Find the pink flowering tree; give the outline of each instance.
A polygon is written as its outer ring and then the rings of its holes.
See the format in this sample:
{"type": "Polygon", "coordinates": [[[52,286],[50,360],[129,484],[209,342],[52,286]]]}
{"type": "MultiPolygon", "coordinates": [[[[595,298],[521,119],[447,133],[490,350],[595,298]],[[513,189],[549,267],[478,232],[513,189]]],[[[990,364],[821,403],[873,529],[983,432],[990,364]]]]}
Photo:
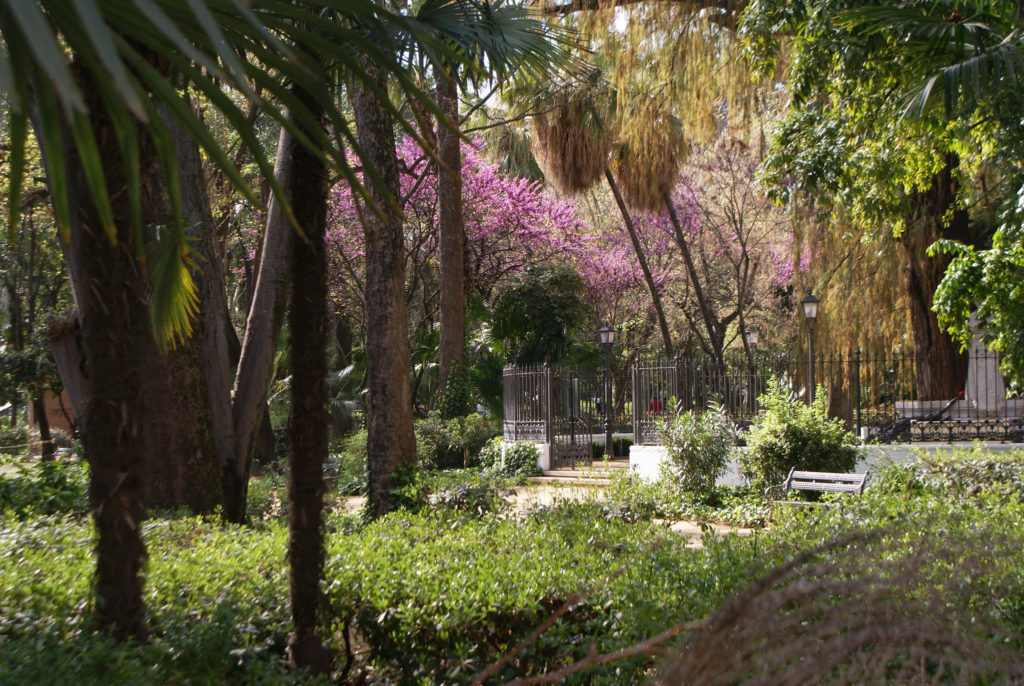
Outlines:
{"type": "MultiPolygon", "coordinates": [[[[572,203],[557,199],[537,183],[505,176],[485,157],[476,145],[463,144],[463,215],[466,234],[466,291],[486,302],[492,297],[497,282],[534,264],[553,261],[567,261],[580,268],[596,261],[587,251],[594,242],[572,203]]],[[[421,376],[427,369],[439,307],[437,185],[437,169],[414,141],[407,138],[399,144],[401,192],[406,252],[406,290],[410,314],[410,334],[421,347],[418,372],[421,376]]],[[[363,264],[364,238],[358,214],[369,210],[353,198],[347,184],[338,184],[331,192],[328,241],[332,262],[331,298],[337,314],[357,322],[363,320],[363,264]]]]}

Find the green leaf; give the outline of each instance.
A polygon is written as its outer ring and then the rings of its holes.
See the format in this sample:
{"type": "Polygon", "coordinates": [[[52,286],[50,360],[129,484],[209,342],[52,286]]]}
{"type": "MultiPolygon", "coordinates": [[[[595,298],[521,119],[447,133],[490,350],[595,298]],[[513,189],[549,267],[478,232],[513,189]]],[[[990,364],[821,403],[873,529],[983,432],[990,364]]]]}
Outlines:
{"type": "Polygon", "coordinates": [[[39,67],[44,71],[55,86],[55,92],[64,105],[66,109],[73,109],[81,112],[86,110],[82,97],[73,80],[53,31],[34,0],[7,0],[14,19],[21,27],[27,47],[37,58],[39,67]]]}
{"type": "Polygon", "coordinates": [[[90,190],[90,194],[102,226],[112,245],[117,243],[117,230],[104,173],[103,163],[89,117],[81,113],[76,113],[73,118],[71,128],[80,164],[90,190]]]}
{"type": "Polygon", "coordinates": [[[71,0],[79,15],[88,38],[90,48],[94,50],[107,73],[128,107],[139,119],[145,120],[145,110],[128,76],[123,63],[115,47],[116,43],[113,35],[106,25],[103,15],[92,0],[71,0]]]}
{"type": "Polygon", "coordinates": [[[8,189],[8,242],[13,245],[16,239],[20,217],[22,188],[23,184],[25,164],[25,147],[27,135],[27,117],[23,114],[11,112],[9,136],[10,144],[10,175],[8,189]]]}
{"type": "Polygon", "coordinates": [[[192,334],[192,322],[199,313],[198,289],[193,279],[191,270],[195,265],[184,226],[178,228],[170,227],[158,227],[156,238],[151,244],[149,251],[150,299],[150,318],[156,340],[162,350],[166,350],[178,342],[182,342],[192,334]]]}

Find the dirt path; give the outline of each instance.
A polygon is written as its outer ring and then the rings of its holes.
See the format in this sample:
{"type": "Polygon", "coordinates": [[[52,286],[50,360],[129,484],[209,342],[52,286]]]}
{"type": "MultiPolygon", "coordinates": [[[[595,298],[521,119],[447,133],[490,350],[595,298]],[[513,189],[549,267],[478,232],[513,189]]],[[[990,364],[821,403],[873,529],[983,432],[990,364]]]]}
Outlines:
{"type": "MultiPolygon", "coordinates": [[[[517,487],[509,500],[513,512],[525,512],[537,507],[547,507],[562,502],[582,502],[602,500],[606,488],[602,486],[570,484],[529,484],[517,487]]],[[[688,539],[687,548],[703,548],[702,540],[704,533],[698,523],[685,520],[670,522],[661,520],[672,531],[688,539]]],[[[750,535],[754,529],[712,523],[711,528],[717,536],[723,536],[733,533],[743,536],[750,535]]],[[[365,497],[351,496],[344,499],[341,504],[342,511],[349,513],[356,513],[365,505],[365,497]]]]}

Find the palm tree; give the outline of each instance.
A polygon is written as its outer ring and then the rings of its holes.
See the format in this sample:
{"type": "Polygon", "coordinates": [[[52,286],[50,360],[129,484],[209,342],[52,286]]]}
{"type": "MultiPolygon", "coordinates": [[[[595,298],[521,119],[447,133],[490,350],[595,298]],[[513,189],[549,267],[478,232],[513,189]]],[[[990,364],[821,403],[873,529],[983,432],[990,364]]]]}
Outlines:
{"type": "MultiPolygon", "coordinates": [[[[407,375],[410,359],[404,280],[404,256],[401,215],[395,199],[399,198],[398,164],[394,138],[395,121],[384,106],[380,94],[386,92],[386,75],[380,71],[376,90],[356,83],[350,91],[364,162],[378,171],[385,182],[382,189],[370,189],[370,198],[380,211],[365,213],[366,259],[367,348],[377,352],[368,359],[367,425],[369,474],[368,509],[376,517],[389,510],[392,494],[403,474],[415,468],[415,441],[412,428],[412,405],[407,375]]],[[[469,0],[431,0],[423,4],[409,22],[421,32],[392,34],[402,54],[425,71],[430,66],[440,82],[440,100],[449,120],[442,119],[440,161],[445,167],[440,176],[450,176],[439,194],[442,204],[442,283],[444,308],[441,358],[457,368],[465,343],[465,288],[463,280],[461,212],[455,204],[461,200],[458,137],[443,130],[458,127],[454,82],[460,73],[468,79],[503,78],[517,70],[535,78],[567,60],[561,48],[567,40],[565,34],[550,30],[523,8],[469,0]],[[448,47],[449,53],[437,50],[437,46],[448,47]]]]}
{"type": "MultiPolygon", "coordinates": [[[[10,105],[11,172],[9,198],[20,197],[29,118],[43,149],[56,217],[67,246],[71,278],[81,285],[79,302],[89,387],[82,435],[91,469],[90,495],[97,527],[97,619],[122,639],[146,637],[141,568],[146,551],[140,533],[146,507],[142,355],[154,329],[159,344],[168,345],[190,334],[198,297],[192,276],[173,137],[159,110],[183,128],[243,194],[254,200],[253,193],[184,99],[185,85],[200,91],[246,137],[286,216],[295,218],[239,107],[222,91],[226,84],[246,94],[280,122],[298,142],[351,178],[342,149],[320,124],[320,113],[290,93],[289,84],[306,86],[324,81],[315,63],[298,55],[275,36],[295,36],[297,43],[314,39],[303,27],[314,26],[334,44],[360,49],[380,64],[394,68],[394,59],[355,31],[320,15],[324,5],[375,23],[387,14],[366,0],[343,0],[306,9],[287,1],[269,0],[252,12],[233,2],[211,0],[190,4],[188,11],[172,1],[101,3],[81,0],[70,13],[62,3],[39,0],[0,8],[0,88],[10,105]],[[148,244],[164,247],[154,261],[140,258],[148,244]],[[269,97],[289,106],[289,118],[276,109],[269,97]],[[266,95],[258,99],[251,84],[258,83],[266,95]],[[166,206],[172,221],[164,221],[158,208],[166,206]],[[166,224],[163,241],[152,228],[166,224]]],[[[335,58],[366,79],[353,52],[334,48],[335,58]]],[[[341,114],[328,103],[328,117],[339,122],[341,114]]],[[[11,203],[8,220],[16,222],[18,207],[11,203]]]]}

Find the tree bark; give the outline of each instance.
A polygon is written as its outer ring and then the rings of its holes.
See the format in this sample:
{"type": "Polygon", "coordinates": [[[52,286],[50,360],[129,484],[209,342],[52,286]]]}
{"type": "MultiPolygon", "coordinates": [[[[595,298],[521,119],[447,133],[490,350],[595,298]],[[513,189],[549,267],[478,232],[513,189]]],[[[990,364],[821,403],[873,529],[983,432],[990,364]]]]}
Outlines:
{"type": "Polygon", "coordinates": [[[206,397],[203,407],[212,430],[212,453],[215,457],[215,473],[210,473],[207,464],[204,478],[218,485],[218,503],[224,503],[228,498],[223,478],[232,462],[235,446],[235,432],[231,408],[232,362],[229,343],[237,338],[230,322],[221,255],[217,245],[216,227],[213,220],[201,156],[197,144],[172,117],[164,117],[174,137],[182,199],[182,210],[186,223],[197,230],[196,240],[192,244],[198,256],[194,277],[197,285],[201,310],[196,325],[196,333],[193,337],[198,343],[202,363],[195,368],[201,369],[206,397]]]}
{"type": "MultiPolygon", "coordinates": [[[[457,132],[451,130],[443,123],[439,123],[437,136],[440,160],[443,165],[438,174],[439,282],[440,339],[439,346],[439,388],[442,395],[447,392],[451,373],[462,373],[466,331],[465,256],[465,235],[463,215],[460,140],[457,132]]],[[[457,88],[455,80],[446,74],[438,73],[436,90],[439,109],[453,126],[459,122],[457,88]]]]}
{"type": "MultiPolygon", "coordinates": [[[[327,457],[329,417],[326,385],[328,340],[326,231],[328,174],[326,163],[303,146],[294,150],[293,169],[286,192],[291,201],[297,223],[306,235],[291,231],[289,331],[291,348],[291,411],[289,427],[289,536],[290,588],[293,630],[287,643],[292,667],[307,667],[316,674],[329,672],[331,659],[317,632],[324,558],[323,496],[325,489],[323,466],[327,457]]],[[[319,105],[305,90],[295,88],[297,98],[304,101],[311,113],[322,115],[319,105]]]]}
{"type": "MultiPolygon", "coordinates": [[[[148,638],[142,589],[143,562],[147,554],[140,530],[145,516],[146,455],[142,373],[146,343],[151,337],[145,299],[146,287],[128,222],[119,222],[108,236],[89,197],[81,166],[69,140],[64,151],[71,193],[79,205],[69,247],[81,279],[82,343],[86,359],[88,392],[83,435],[85,453],[90,465],[90,499],[97,532],[96,613],[99,624],[112,627],[118,640],[148,638]]],[[[110,121],[97,114],[92,120],[116,217],[128,217],[124,165],[110,121]]],[[[83,70],[78,77],[91,112],[103,113],[102,104],[94,100],[96,91],[89,86],[83,70]]],[[[142,164],[146,167],[153,162],[153,152],[146,136],[140,132],[142,164]]],[[[143,188],[143,207],[153,207],[153,188],[143,188]]]]}
{"type": "Polygon", "coordinates": [[[938,238],[952,238],[972,245],[978,242],[965,209],[956,209],[949,215],[956,201],[957,187],[954,171],[958,164],[957,155],[949,153],[945,168],[934,176],[932,184],[927,190],[915,194],[911,199],[911,208],[906,219],[907,227],[900,239],[905,258],[905,286],[917,360],[916,371],[919,397],[927,399],[951,399],[964,389],[967,371],[966,358],[954,341],[940,327],[932,307],[933,295],[949,263],[947,256],[928,257],[925,250],[938,238]]]}
{"type": "MultiPolygon", "coordinates": [[[[359,141],[367,158],[363,163],[376,167],[386,189],[370,184],[368,195],[377,208],[366,208],[364,224],[366,243],[366,348],[372,353],[368,356],[367,443],[369,471],[368,510],[373,516],[381,516],[389,510],[392,491],[399,487],[403,470],[414,470],[416,457],[408,376],[410,361],[407,306],[404,289],[405,260],[401,218],[396,203],[399,196],[399,176],[392,117],[375,94],[356,81],[351,88],[353,106],[359,141]]],[[[363,66],[381,88],[386,89],[386,77],[376,64],[364,60],[363,66]]]]}
{"type": "MultiPolygon", "coordinates": [[[[247,319],[241,354],[234,383],[232,410],[235,444],[233,455],[223,474],[225,497],[225,517],[232,522],[245,521],[247,489],[254,445],[266,407],[266,393],[272,374],[276,340],[283,318],[287,275],[286,270],[291,226],[278,200],[272,197],[269,204],[266,230],[255,290],[247,319]]],[[[286,129],[282,128],[278,141],[275,176],[282,188],[291,188],[295,157],[302,147],[286,129]]]]}
{"type": "Polygon", "coordinates": [[[53,443],[45,404],[42,395],[32,398],[33,410],[40,434],[41,456],[41,461],[51,461],[54,459],[55,451],[53,443]]]}
{"type": "Polygon", "coordinates": [[[659,291],[655,283],[630,215],[613,176],[610,170],[606,166],[605,176],[622,216],[647,285],[652,298],[663,340],[665,355],[670,359],[673,355],[673,346],[659,291]]]}

